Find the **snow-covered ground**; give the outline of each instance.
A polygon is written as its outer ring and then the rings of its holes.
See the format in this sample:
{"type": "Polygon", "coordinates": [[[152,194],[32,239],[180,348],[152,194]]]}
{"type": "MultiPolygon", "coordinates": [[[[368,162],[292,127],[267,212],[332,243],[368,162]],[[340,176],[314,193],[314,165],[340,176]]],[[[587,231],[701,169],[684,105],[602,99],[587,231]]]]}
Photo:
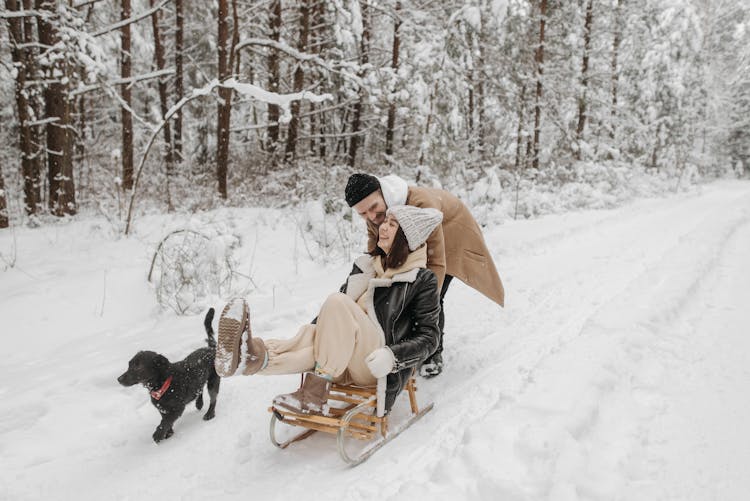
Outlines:
{"type": "MultiPolygon", "coordinates": [[[[3,339],[0,369],[0,499],[134,499],[343,499],[664,500],[745,500],[750,490],[750,247],[750,182],[722,181],[665,198],[641,200],[617,209],[570,213],[486,228],[486,237],[506,286],[507,306],[503,310],[457,281],[447,293],[446,370],[439,378],[418,381],[421,402],[435,401],[434,411],[362,465],[349,469],[338,457],[333,437],[320,434],[280,451],[268,441],[268,405],[274,395],[294,389],[299,377],[238,377],[223,380],[215,420],[204,422],[193,407],[176,424],[174,437],[156,446],[150,438],[159,418],[142,387],[121,388],[116,379],[136,350],[152,349],[176,361],[203,344],[202,313],[182,317],[158,309],[153,290],[145,279],[155,244],[176,221],[174,216],[141,218],[132,238],[115,238],[106,221],[82,218],[66,224],[0,232],[0,253],[15,266],[0,272],[0,330],[3,339]]],[[[241,268],[254,279],[250,301],[255,336],[287,337],[312,318],[322,301],[343,282],[351,263],[342,257],[320,266],[309,259],[297,239],[298,226],[290,215],[266,209],[219,210],[210,215],[244,237],[239,251],[241,268]]]]}

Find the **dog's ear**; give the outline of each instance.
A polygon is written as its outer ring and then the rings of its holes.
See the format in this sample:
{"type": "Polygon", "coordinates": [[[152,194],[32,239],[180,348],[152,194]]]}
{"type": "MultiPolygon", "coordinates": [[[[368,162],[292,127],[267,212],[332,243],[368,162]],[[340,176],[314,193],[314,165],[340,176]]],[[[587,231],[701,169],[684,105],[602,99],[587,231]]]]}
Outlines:
{"type": "Polygon", "coordinates": [[[160,354],[157,354],[154,359],[154,364],[155,368],[161,371],[167,370],[170,364],[170,363],[167,358],[160,354]]]}

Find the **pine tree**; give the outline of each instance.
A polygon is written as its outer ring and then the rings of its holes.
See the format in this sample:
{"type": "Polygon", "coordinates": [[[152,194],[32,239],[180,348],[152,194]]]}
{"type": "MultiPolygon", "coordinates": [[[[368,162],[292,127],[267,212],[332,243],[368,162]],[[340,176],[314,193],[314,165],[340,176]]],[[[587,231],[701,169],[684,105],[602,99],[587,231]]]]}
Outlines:
{"type": "MultiPolygon", "coordinates": [[[[45,111],[48,122],[46,126],[47,140],[48,181],[49,191],[48,205],[52,213],[57,216],[72,215],[76,213],[75,190],[73,174],[71,129],[70,124],[70,105],[67,86],[69,81],[68,53],[62,48],[59,57],[54,59],[43,69],[49,81],[44,91],[45,111]]],[[[58,25],[55,21],[59,13],[54,0],[36,0],[36,8],[45,14],[37,18],[39,42],[48,47],[56,47],[60,39],[58,32],[58,25]]]]}
{"type": "MultiPolygon", "coordinates": [[[[285,160],[290,163],[296,156],[296,149],[300,124],[300,101],[293,101],[290,107],[291,119],[288,126],[285,153],[285,160]]],[[[310,9],[309,0],[299,0],[299,18],[300,16],[297,50],[303,53],[307,50],[310,27],[310,9]]],[[[300,60],[295,65],[293,80],[293,92],[298,93],[303,90],[305,78],[304,69],[300,60]]]]}
{"type": "Polygon", "coordinates": [[[9,216],[7,210],[7,196],[5,188],[5,184],[1,166],[0,168],[0,229],[9,227],[9,216]]]}
{"type": "MultiPolygon", "coordinates": [[[[24,205],[27,215],[35,215],[41,200],[38,163],[34,160],[35,154],[35,136],[33,127],[29,125],[33,111],[28,98],[29,92],[26,87],[27,80],[33,67],[29,52],[33,34],[26,31],[31,29],[30,23],[24,21],[29,18],[9,17],[8,22],[8,32],[11,50],[12,61],[16,70],[15,93],[16,107],[19,124],[19,146],[21,157],[21,170],[24,182],[24,205]]],[[[21,10],[22,6],[15,0],[5,0],[7,11],[14,12],[21,10]]],[[[2,208],[5,208],[5,199],[3,195],[2,208]]]]}
{"type": "MultiPolygon", "coordinates": [[[[132,93],[129,83],[123,83],[120,87],[120,92],[123,103],[121,107],[122,141],[121,155],[122,169],[122,185],[125,190],[130,190],[133,186],[133,133],[132,108],[132,93]]],[[[120,75],[123,81],[127,81],[132,75],[131,32],[131,23],[126,23],[121,27],[120,64],[120,75]]],[[[131,17],[131,0],[121,0],[121,14],[120,18],[123,22],[131,17]]]]}

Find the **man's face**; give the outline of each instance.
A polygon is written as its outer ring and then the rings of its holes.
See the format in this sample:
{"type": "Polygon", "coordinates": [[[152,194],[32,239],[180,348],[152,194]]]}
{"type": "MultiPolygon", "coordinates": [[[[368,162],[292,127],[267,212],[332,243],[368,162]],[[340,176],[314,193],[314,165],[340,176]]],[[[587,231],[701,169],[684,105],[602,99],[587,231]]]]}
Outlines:
{"type": "Polygon", "coordinates": [[[360,216],[378,226],[384,221],[387,208],[384,199],[380,190],[377,190],[372,193],[353,206],[353,208],[360,216]]]}

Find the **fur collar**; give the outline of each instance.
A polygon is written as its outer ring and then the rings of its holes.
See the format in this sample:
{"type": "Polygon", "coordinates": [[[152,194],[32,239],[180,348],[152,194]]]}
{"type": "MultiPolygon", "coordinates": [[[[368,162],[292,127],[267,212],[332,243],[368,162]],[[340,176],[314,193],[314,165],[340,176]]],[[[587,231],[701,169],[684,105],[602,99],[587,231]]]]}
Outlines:
{"type": "Polygon", "coordinates": [[[382,266],[382,260],[378,258],[372,260],[373,267],[377,277],[380,278],[390,278],[406,274],[410,271],[417,268],[425,268],[427,264],[427,257],[426,246],[422,246],[417,249],[409,253],[405,262],[398,268],[384,270],[382,266]]]}
{"type": "Polygon", "coordinates": [[[411,283],[415,281],[420,269],[426,267],[426,247],[422,246],[414,252],[410,253],[406,263],[391,275],[389,269],[385,276],[379,262],[379,257],[364,255],[356,259],[354,263],[363,273],[350,275],[347,281],[347,289],[346,294],[355,301],[369,289],[380,287],[390,287],[393,283],[404,282],[411,283]]]}

